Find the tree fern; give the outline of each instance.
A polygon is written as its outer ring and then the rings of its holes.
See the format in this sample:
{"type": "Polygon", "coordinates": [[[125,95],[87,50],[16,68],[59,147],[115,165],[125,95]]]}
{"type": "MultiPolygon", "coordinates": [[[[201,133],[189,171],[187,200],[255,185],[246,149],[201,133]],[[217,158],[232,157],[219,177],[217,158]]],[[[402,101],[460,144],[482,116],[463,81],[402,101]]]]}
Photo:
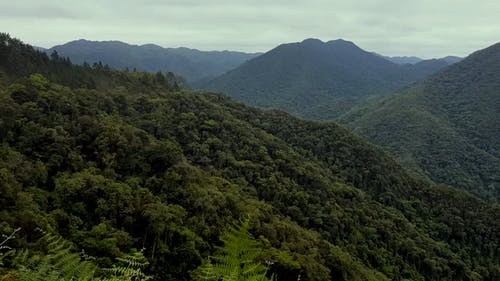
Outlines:
{"type": "Polygon", "coordinates": [[[211,258],[199,267],[193,275],[193,279],[212,281],[220,280],[229,281],[268,281],[266,274],[267,268],[262,264],[255,261],[261,252],[260,245],[251,235],[248,231],[250,221],[246,220],[239,227],[232,227],[228,233],[221,239],[224,243],[224,246],[218,248],[219,254],[211,258]]]}
{"type": "Polygon", "coordinates": [[[144,281],[149,280],[152,278],[143,273],[143,269],[149,264],[147,260],[143,255],[142,252],[135,252],[122,258],[117,258],[118,264],[113,265],[113,267],[105,270],[113,276],[101,279],[99,281],[144,281]]]}
{"type": "Polygon", "coordinates": [[[0,242],[0,267],[2,267],[4,266],[3,261],[4,258],[10,254],[14,253],[13,252],[13,249],[7,245],[7,242],[15,238],[16,233],[20,230],[20,228],[16,228],[10,235],[2,235],[3,240],[4,241],[0,242]]]}
{"type": "MultiPolygon", "coordinates": [[[[95,278],[94,274],[97,268],[94,264],[89,261],[83,260],[80,254],[72,252],[72,248],[69,242],[58,236],[46,234],[39,241],[47,250],[41,253],[35,254],[26,249],[20,249],[16,251],[12,263],[16,267],[16,271],[9,273],[13,280],[28,281],[144,281],[152,279],[141,271],[148,263],[140,251],[121,258],[117,258],[118,263],[111,268],[103,271],[108,272],[111,277],[101,278],[95,278]]],[[[0,244],[0,267],[4,258],[9,253],[15,252],[5,244],[15,238],[16,229],[11,235],[7,236],[0,244]]]]}
{"type": "Polygon", "coordinates": [[[18,250],[13,262],[18,268],[17,273],[19,280],[34,281],[89,281],[93,280],[94,273],[96,269],[95,265],[88,261],[84,261],[79,253],[75,253],[71,251],[72,247],[69,243],[61,237],[49,234],[45,234],[41,240],[45,244],[47,249],[46,253],[32,255],[27,249],[18,250]]]}

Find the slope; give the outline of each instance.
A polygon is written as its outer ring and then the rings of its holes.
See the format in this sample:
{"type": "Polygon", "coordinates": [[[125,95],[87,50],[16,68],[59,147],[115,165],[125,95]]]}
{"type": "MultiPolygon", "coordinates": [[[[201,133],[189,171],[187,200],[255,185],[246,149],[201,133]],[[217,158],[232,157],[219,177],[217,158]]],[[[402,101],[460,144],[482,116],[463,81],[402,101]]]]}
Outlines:
{"type": "Polygon", "coordinates": [[[427,61],[433,61],[435,60],[442,61],[448,65],[450,65],[458,62],[463,59],[463,58],[455,56],[447,56],[442,58],[434,59],[422,59],[418,57],[412,56],[394,56],[394,57],[379,55],[381,54],[373,53],[384,58],[394,63],[401,65],[412,64],[416,64],[420,62],[427,61]]]}
{"type": "MultiPolygon", "coordinates": [[[[137,91],[141,81],[90,89],[84,87],[74,88],[50,82],[38,73],[28,77],[18,76],[15,83],[3,87],[0,96],[0,216],[2,233],[21,226],[19,244],[28,244],[37,236],[36,228],[52,229],[70,240],[104,268],[113,258],[137,248],[142,248],[151,265],[148,269],[157,280],[189,280],[189,274],[220,245],[218,238],[227,226],[244,217],[252,217],[251,233],[265,248],[261,258],[271,262],[270,271],[283,280],[337,280],[497,280],[500,274],[497,238],[500,230],[499,205],[486,203],[468,194],[420,180],[410,175],[382,151],[335,124],[303,121],[281,112],[257,110],[234,102],[224,96],[175,90],[158,85],[137,91]]],[[[9,53],[21,46],[11,40],[0,49],[9,53]]],[[[39,56],[24,45],[20,50],[24,57],[39,56]]],[[[55,66],[66,63],[55,61],[55,66]]]]}
{"type": "Polygon", "coordinates": [[[46,52],[50,54],[55,51],[62,57],[69,57],[72,62],[79,64],[86,62],[90,64],[101,62],[117,69],[136,69],[142,71],[155,72],[159,71],[166,72],[173,72],[187,79],[189,82],[204,79],[212,78],[222,74],[229,70],[237,67],[244,62],[258,55],[239,52],[225,51],[200,51],[195,49],[181,48],[165,48],[152,44],[141,45],[141,46],[128,44],[118,41],[91,41],[80,39],[82,40],[73,41],[47,49],[46,52]]]}
{"type": "Polygon", "coordinates": [[[394,57],[379,55],[386,59],[394,63],[402,65],[407,64],[415,64],[423,60],[424,59],[414,56],[394,56],[394,57]]]}
{"type": "Polygon", "coordinates": [[[355,132],[367,137],[371,141],[388,149],[406,166],[438,182],[462,187],[491,199],[500,199],[500,92],[500,45],[498,44],[477,52],[460,62],[399,93],[376,104],[362,108],[344,117],[341,122],[353,128],[355,132]]]}
{"type": "Polygon", "coordinates": [[[364,51],[351,42],[340,40],[325,42],[315,39],[308,39],[299,43],[283,44],[270,51],[207,83],[196,85],[203,89],[222,92],[236,99],[258,107],[283,109],[289,112],[309,119],[332,120],[346,112],[354,106],[364,101],[367,97],[387,94],[413,82],[443,67],[441,62],[416,65],[398,65],[369,52],[364,51]]]}

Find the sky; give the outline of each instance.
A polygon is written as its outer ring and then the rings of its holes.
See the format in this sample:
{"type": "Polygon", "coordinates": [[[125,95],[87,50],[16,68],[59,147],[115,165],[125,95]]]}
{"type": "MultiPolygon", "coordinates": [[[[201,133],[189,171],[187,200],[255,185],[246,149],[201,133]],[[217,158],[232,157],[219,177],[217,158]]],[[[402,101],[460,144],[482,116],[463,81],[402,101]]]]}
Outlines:
{"type": "Polygon", "coordinates": [[[78,39],[98,40],[118,40],[133,44],[153,43],[165,47],[188,47],[203,50],[229,50],[251,52],[265,52],[282,43],[297,42],[307,38],[316,38],[326,41],[341,38],[351,41],[366,50],[392,56],[418,56],[424,58],[442,57],[449,55],[465,56],[472,52],[489,46],[500,41],[500,0],[322,0],[207,0],[203,1],[187,0],[65,0],[17,0],[0,2],[0,30],[35,46],[49,47],[78,39]]]}

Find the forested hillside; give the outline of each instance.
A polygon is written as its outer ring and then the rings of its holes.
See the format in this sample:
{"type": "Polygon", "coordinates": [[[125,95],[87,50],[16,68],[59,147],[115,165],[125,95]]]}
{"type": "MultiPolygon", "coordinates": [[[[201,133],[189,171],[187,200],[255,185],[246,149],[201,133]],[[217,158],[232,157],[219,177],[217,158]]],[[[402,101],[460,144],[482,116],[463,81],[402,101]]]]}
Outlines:
{"type": "Polygon", "coordinates": [[[395,90],[412,83],[448,65],[445,61],[437,60],[423,61],[414,65],[398,65],[372,53],[363,50],[351,42],[343,40],[336,40],[325,42],[315,39],[308,39],[298,43],[283,44],[268,52],[243,64],[239,67],[208,82],[197,84],[199,88],[223,93],[251,105],[266,108],[278,108],[302,117],[315,120],[333,120],[345,113],[357,105],[362,104],[371,97],[391,94],[395,90]]]}
{"type": "MultiPolygon", "coordinates": [[[[229,247],[232,240],[226,235],[228,226],[244,222],[238,235],[258,250],[251,261],[265,266],[268,277],[284,280],[497,280],[500,276],[500,256],[498,238],[500,234],[500,207],[454,189],[434,184],[409,174],[384,152],[335,124],[303,121],[280,111],[265,111],[244,106],[221,95],[180,90],[162,74],[127,73],[92,67],[75,66],[58,58],[51,59],[2,33],[0,44],[0,232],[7,235],[20,227],[15,239],[8,240],[7,246],[42,255],[50,250],[35,242],[42,236],[38,229],[61,236],[72,243],[76,253],[83,249],[88,262],[102,269],[112,267],[116,259],[134,255],[139,249],[147,260],[143,270],[155,280],[218,280],[201,274],[211,267],[206,263],[207,257],[220,255],[220,246],[229,247]],[[30,72],[16,72],[12,62],[14,53],[21,63],[31,63],[30,72]],[[89,76],[94,85],[80,84],[65,73],[89,76]]],[[[0,241],[0,276],[21,281],[27,265],[13,255],[4,255],[4,243],[0,241]]],[[[96,270],[96,279],[110,271],[96,270]]]]}
{"type": "Polygon", "coordinates": [[[382,101],[360,109],[344,117],[341,122],[353,128],[357,132],[396,155],[401,163],[436,182],[458,186],[495,201],[500,198],[500,51],[500,45],[496,44],[486,49],[477,52],[460,62],[397,94],[382,101]]]}
{"type": "MultiPolygon", "coordinates": [[[[376,54],[394,63],[402,65],[409,64],[416,64],[420,62],[426,61],[426,60],[413,56],[396,56],[392,57],[376,54]]],[[[447,56],[442,58],[436,59],[434,60],[442,61],[449,65],[456,63],[463,59],[463,58],[455,56],[447,56]]],[[[433,59],[428,60],[433,62],[433,59]]]]}
{"type": "Polygon", "coordinates": [[[118,41],[91,41],[82,39],[55,46],[44,51],[50,54],[55,51],[62,57],[71,59],[71,61],[78,64],[82,64],[86,63],[91,64],[101,62],[117,69],[124,69],[154,72],[160,71],[165,72],[173,72],[185,78],[190,82],[196,81],[202,79],[208,79],[213,78],[237,67],[248,60],[259,55],[240,52],[228,51],[200,51],[195,49],[183,48],[165,48],[152,44],[137,46],[118,41]]]}
{"type": "Polygon", "coordinates": [[[394,57],[379,55],[382,57],[394,63],[403,65],[406,64],[415,64],[421,61],[423,61],[423,59],[418,57],[412,56],[394,56],[394,57]]]}

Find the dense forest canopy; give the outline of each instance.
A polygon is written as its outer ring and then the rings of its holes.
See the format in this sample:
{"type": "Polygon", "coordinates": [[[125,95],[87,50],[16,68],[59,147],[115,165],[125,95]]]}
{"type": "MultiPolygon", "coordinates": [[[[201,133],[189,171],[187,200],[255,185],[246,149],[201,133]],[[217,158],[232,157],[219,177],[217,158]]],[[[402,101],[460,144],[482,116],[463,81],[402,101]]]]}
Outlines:
{"type": "MultiPolygon", "coordinates": [[[[212,280],[208,272],[217,272],[208,260],[247,247],[253,252],[251,264],[267,265],[255,272],[283,280],[499,280],[500,276],[500,207],[449,187],[436,185],[429,181],[408,173],[384,152],[334,123],[320,123],[300,120],[280,111],[264,111],[239,104],[222,95],[189,91],[178,88],[174,75],[118,72],[102,66],[76,66],[57,56],[50,58],[6,34],[0,36],[0,233],[9,235],[17,229],[16,238],[7,241],[8,246],[15,249],[28,249],[27,256],[37,257],[52,254],[39,242],[46,232],[68,241],[77,252],[83,249],[98,277],[103,276],[120,261],[138,264],[143,272],[156,280],[212,280]],[[244,245],[235,244],[230,235],[243,238],[244,245]],[[226,229],[240,225],[240,230],[227,233],[226,229]]],[[[27,267],[16,255],[6,255],[0,246],[0,275],[22,280],[27,267]]]]}
{"type": "Polygon", "coordinates": [[[71,61],[77,64],[82,64],[86,62],[92,64],[100,61],[116,69],[135,69],[143,71],[154,72],[160,71],[167,72],[174,72],[183,77],[190,82],[197,81],[203,79],[211,79],[228,71],[239,66],[246,61],[259,55],[258,53],[248,53],[228,51],[202,51],[194,49],[184,48],[163,48],[157,45],[149,44],[139,46],[133,45],[118,41],[91,41],[82,39],[55,46],[49,49],[45,50],[49,54],[55,51],[64,57],[69,57],[71,61]]]}
{"type": "Polygon", "coordinates": [[[461,187],[490,200],[499,201],[500,195],[500,43],[472,54],[462,61],[400,92],[393,96],[354,111],[344,117],[340,120],[371,141],[382,146],[395,155],[401,163],[420,174],[436,182],[461,187]]]}
{"type": "Polygon", "coordinates": [[[373,53],[363,50],[351,42],[340,39],[324,42],[317,39],[307,39],[302,42],[283,44],[210,81],[195,85],[202,89],[221,92],[250,105],[265,108],[278,108],[301,117],[313,120],[334,120],[343,114],[375,97],[388,95],[397,90],[449,65],[445,60],[426,60],[413,65],[399,65],[373,53]]]}

